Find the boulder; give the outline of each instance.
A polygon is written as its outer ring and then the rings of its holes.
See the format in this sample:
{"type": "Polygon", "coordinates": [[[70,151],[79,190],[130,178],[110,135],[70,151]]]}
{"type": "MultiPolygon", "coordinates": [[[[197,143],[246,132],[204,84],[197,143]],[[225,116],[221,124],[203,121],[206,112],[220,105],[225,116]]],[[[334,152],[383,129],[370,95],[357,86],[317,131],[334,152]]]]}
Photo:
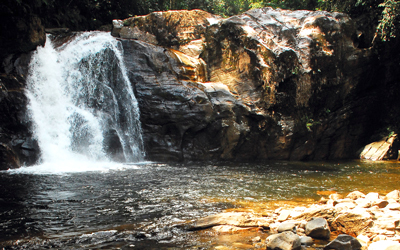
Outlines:
{"type": "Polygon", "coordinates": [[[306,235],[312,237],[312,238],[323,239],[329,239],[330,235],[330,231],[329,226],[327,222],[324,218],[316,217],[314,217],[307,223],[305,227],[305,231],[306,235]]]}
{"type": "Polygon", "coordinates": [[[375,161],[384,159],[387,155],[389,151],[392,147],[393,143],[398,135],[393,135],[380,141],[370,143],[364,147],[360,155],[360,159],[366,159],[375,161]]]}
{"type": "Polygon", "coordinates": [[[301,248],[301,242],[300,237],[292,232],[287,231],[281,233],[272,235],[267,238],[266,240],[267,250],[300,250],[301,248]]]}
{"type": "Polygon", "coordinates": [[[372,219],[369,213],[365,212],[361,212],[353,211],[352,212],[348,212],[341,214],[340,214],[335,218],[331,224],[331,227],[332,231],[337,231],[335,232],[347,234],[352,236],[356,236],[362,232],[368,227],[372,225],[372,219]]]}
{"type": "Polygon", "coordinates": [[[360,250],[362,246],[357,239],[349,235],[343,234],[337,236],[337,238],[326,245],[323,249],[326,250],[360,250]]]}

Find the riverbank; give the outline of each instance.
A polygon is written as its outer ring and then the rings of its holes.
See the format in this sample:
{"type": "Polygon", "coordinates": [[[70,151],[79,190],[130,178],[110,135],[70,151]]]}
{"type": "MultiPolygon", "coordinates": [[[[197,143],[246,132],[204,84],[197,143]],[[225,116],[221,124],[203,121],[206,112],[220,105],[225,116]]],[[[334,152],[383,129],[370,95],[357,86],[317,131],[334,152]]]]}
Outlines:
{"type": "Polygon", "coordinates": [[[307,249],[342,249],[340,248],[325,248],[329,244],[349,245],[353,248],[342,248],[351,250],[356,249],[371,250],[376,249],[385,250],[390,245],[395,245],[395,249],[400,249],[400,202],[400,193],[397,189],[385,195],[374,192],[366,194],[359,191],[354,191],[344,196],[338,193],[322,192],[322,199],[317,203],[304,206],[288,206],[274,209],[257,209],[253,211],[236,211],[230,210],[220,214],[210,216],[191,222],[184,226],[189,230],[198,231],[200,237],[210,242],[214,249],[265,249],[276,241],[285,242],[286,246],[291,245],[291,248],[275,248],[279,249],[297,249],[301,246],[307,249]],[[310,229],[310,224],[315,224],[315,218],[319,218],[321,225],[316,227],[316,231],[310,229]],[[338,244],[338,237],[343,239],[338,244]],[[350,235],[344,238],[343,234],[350,235]],[[289,242],[285,241],[290,238],[289,242]]]}

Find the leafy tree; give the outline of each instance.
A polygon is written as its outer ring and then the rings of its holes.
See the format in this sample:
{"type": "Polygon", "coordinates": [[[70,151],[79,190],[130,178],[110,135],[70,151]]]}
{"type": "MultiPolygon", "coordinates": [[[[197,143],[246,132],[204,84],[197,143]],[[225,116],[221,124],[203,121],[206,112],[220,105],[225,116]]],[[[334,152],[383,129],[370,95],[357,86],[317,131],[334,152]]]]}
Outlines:
{"type": "Polygon", "coordinates": [[[383,8],[382,15],[382,19],[381,19],[377,28],[378,33],[383,41],[387,41],[391,39],[392,38],[396,37],[397,29],[396,27],[399,25],[400,1],[388,0],[386,0],[378,6],[383,8]]]}

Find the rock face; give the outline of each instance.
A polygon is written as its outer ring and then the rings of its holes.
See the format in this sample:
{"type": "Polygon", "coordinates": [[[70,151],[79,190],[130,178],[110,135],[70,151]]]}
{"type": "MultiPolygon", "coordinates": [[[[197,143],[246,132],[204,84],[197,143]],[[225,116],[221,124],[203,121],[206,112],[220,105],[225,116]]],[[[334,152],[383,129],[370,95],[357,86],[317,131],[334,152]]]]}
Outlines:
{"type": "Polygon", "coordinates": [[[7,69],[8,73],[0,73],[0,169],[3,170],[11,168],[17,168],[25,164],[29,165],[34,163],[38,160],[39,154],[39,148],[30,131],[30,124],[27,112],[27,98],[24,93],[25,79],[30,58],[29,54],[23,54],[19,56],[10,55],[2,66],[7,69]]]}
{"type": "Polygon", "coordinates": [[[367,112],[374,103],[372,95],[354,99],[364,75],[370,66],[371,50],[357,48],[356,28],[348,16],[338,13],[277,10],[265,8],[250,10],[241,15],[223,19],[200,10],[160,12],[124,20],[114,20],[112,34],[122,40],[126,62],[139,104],[147,157],[152,160],[236,160],[281,159],[302,160],[354,158],[368,136],[374,128],[374,116],[367,112]]]}
{"type": "Polygon", "coordinates": [[[40,19],[31,12],[30,8],[23,3],[22,4],[17,1],[5,0],[0,5],[0,108],[0,170],[19,167],[24,164],[32,164],[37,161],[39,154],[39,150],[36,142],[32,139],[32,135],[29,131],[29,123],[27,115],[27,99],[24,93],[25,83],[30,57],[29,53],[39,45],[44,45],[46,37],[43,26],[40,19]]]}

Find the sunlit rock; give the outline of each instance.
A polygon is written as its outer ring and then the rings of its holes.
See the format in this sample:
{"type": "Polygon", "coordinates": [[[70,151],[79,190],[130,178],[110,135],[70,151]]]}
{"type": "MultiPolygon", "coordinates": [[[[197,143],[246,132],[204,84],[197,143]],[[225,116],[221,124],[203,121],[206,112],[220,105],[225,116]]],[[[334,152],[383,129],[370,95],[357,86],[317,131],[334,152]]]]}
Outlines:
{"type": "Polygon", "coordinates": [[[368,248],[368,250],[400,250],[400,243],[395,241],[382,240],[384,241],[380,241],[372,243],[368,248]]]}
{"type": "Polygon", "coordinates": [[[400,197],[400,191],[398,190],[393,190],[393,191],[387,194],[386,197],[389,201],[391,199],[398,200],[400,197]]]}
{"type": "Polygon", "coordinates": [[[202,229],[209,228],[216,226],[226,225],[240,227],[269,227],[270,223],[268,219],[263,217],[259,217],[255,215],[250,213],[236,212],[232,212],[228,213],[223,213],[209,216],[198,220],[193,223],[187,225],[188,230],[198,230],[202,229]]]}
{"type": "Polygon", "coordinates": [[[345,197],[352,199],[352,200],[356,200],[360,198],[364,198],[365,196],[366,195],[359,191],[354,191],[350,193],[345,197]]]}
{"type": "Polygon", "coordinates": [[[286,231],[290,231],[294,233],[296,233],[296,223],[290,221],[286,221],[286,222],[281,223],[278,228],[278,233],[281,233],[286,231]]]}
{"type": "Polygon", "coordinates": [[[366,159],[375,161],[384,159],[387,155],[393,144],[397,136],[398,135],[393,135],[383,140],[377,142],[373,142],[365,146],[362,151],[360,155],[360,159],[366,159]]]}
{"type": "Polygon", "coordinates": [[[300,250],[301,248],[301,242],[300,237],[292,232],[290,232],[286,231],[281,233],[272,235],[267,238],[266,240],[267,250],[300,250]]]}
{"type": "Polygon", "coordinates": [[[355,24],[346,14],[306,11],[292,11],[268,8],[249,10],[241,15],[224,19],[199,10],[156,12],[123,20],[114,20],[113,35],[122,39],[129,76],[133,84],[141,112],[146,152],[150,160],[218,160],[293,159],[291,160],[351,158],[360,147],[359,140],[369,128],[366,124],[348,125],[352,115],[370,117],[362,105],[344,101],[357,86],[369,59],[370,50],[356,48],[354,41],[356,31],[355,24]]]}
{"type": "Polygon", "coordinates": [[[340,214],[335,218],[331,224],[331,227],[332,231],[336,231],[341,233],[348,234],[354,236],[356,236],[367,229],[367,227],[371,226],[372,224],[372,219],[370,214],[366,212],[354,211],[350,211],[352,212],[348,212],[341,214],[340,214]]]}

